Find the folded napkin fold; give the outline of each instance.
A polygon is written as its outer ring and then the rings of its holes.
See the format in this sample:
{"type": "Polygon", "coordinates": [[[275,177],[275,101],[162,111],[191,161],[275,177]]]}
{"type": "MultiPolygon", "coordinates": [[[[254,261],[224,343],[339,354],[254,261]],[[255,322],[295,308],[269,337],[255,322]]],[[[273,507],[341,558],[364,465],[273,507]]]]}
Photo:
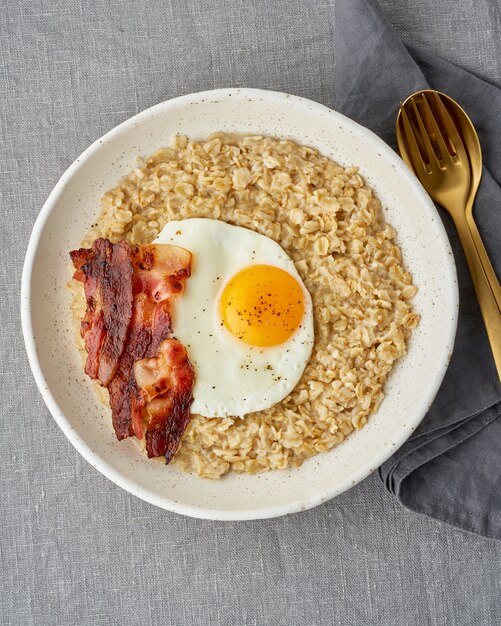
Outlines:
{"type": "MultiPolygon", "coordinates": [[[[501,540],[501,389],[468,268],[452,221],[446,212],[438,208],[451,242],[457,267],[460,295],[459,321],[454,351],[447,374],[432,406],[420,426],[407,442],[380,469],[380,475],[386,487],[406,507],[470,531],[501,540]]],[[[497,275],[501,275],[501,89],[428,52],[404,45],[387,21],[376,0],[336,0],[334,25],[336,109],[374,131],[395,149],[395,122],[400,101],[416,90],[430,87],[448,94],[460,103],[474,122],[480,137],[484,160],[483,177],[474,208],[475,218],[497,275]]]]}

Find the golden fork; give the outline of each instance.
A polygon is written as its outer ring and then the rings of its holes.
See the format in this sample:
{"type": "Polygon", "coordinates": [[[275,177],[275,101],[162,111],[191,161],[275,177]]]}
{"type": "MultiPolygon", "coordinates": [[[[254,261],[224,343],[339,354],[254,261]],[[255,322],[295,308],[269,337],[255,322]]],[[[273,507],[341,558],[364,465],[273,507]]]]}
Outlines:
{"type": "Polygon", "coordinates": [[[501,381],[501,313],[483,267],[468,224],[466,209],[470,195],[471,173],[467,154],[455,127],[437,92],[426,90],[412,95],[401,105],[397,121],[397,142],[402,155],[406,159],[433,200],[444,207],[450,214],[456,226],[468,264],[486,328],[498,374],[501,381]]]}

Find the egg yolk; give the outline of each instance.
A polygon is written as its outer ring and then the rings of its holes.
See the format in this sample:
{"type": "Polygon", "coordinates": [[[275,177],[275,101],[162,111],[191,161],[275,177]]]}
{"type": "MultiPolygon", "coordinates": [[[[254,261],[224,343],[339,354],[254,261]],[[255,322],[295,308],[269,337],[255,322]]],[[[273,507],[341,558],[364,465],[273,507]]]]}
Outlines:
{"type": "Polygon", "coordinates": [[[282,344],[293,335],[301,323],[304,313],[304,299],[303,290],[294,277],[282,269],[267,265],[255,265],[246,268],[235,275],[225,286],[220,302],[220,313],[224,325],[234,336],[250,345],[258,347],[267,347],[282,344]]]}

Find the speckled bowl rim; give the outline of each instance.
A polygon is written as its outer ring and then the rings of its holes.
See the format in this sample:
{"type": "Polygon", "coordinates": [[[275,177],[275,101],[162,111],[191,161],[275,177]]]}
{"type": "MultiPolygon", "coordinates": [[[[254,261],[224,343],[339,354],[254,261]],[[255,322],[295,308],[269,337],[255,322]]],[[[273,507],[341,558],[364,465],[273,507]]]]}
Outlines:
{"type": "Polygon", "coordinates": [[[303,501],[261,509],[235,510],[209,509],[179,502],[139,487],[104,460],[77,436],[47,385],[38,356],[31,320],[32,315],[30,286],[34,259],[43,229],[66,184],[81,166],[92,158],[102,143],[112,140],[117,135],[159,112],[177,106],[205,100],[224,98],[235,94],[279,103],[285,101],[303,109],[306,116],[310,111],[333,115],[347,128],[365,135],[395,168],[399,176],[406,177],[409,184],[420,199],[424,210],[430,212],[430,217],[437,217],[437,211],[425,190],[396,153],[374,133],[345,116],[314,101],[285,93],[251,88],[225,88],[184,95],[158,104],[143,111],[120,124],[91,144],[62,175],[44,204],[35,222],[28,245],[22,273],[21,294],[21,317],[23,334],[29,362],[38,388],[50,412],[61,429],[78,452],[95,468],[113,482],[130,493],[156,506],[178,513],[197,518],[229,521],[271,518],[312,508],[337,496],[361,481],[390,457],[409,437],[424,417],[440,386],[449,364],[457,326],[459,299],[455,264],[446,232],[440,219],[436,220],[436,228],[450,261],[442,269],[451,287],[451,305],[448,332],[446,339],[447,350],[437,356],[438,374],[423,393],[421,405],[415,412],[413,419],[408,419],[398,436],[393,437],[394,447],[382,450],[378,457],[371,457],[359,470],[331,489],[315,494],[303,501]]]}

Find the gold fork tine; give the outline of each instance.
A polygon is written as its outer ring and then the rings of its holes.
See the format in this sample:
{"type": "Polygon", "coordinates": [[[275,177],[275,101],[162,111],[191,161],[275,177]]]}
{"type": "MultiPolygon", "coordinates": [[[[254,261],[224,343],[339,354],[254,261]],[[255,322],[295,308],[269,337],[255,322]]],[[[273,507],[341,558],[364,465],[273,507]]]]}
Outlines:
{"type": "Polygon", "coordinates": [[[408,145],[413,166],[420,179],[426,173],[421,153],[419,148],[414,130],[406,110],[401,104],[400,109],[401,117],[404,129],[404,135],[408,145]]]}
{"type": "Polygon", "coordinates": [[[441,120],[446,131],[448,140],[452,148],[460,160],[468,161],[466,150],[462,139],[450,114],[444,104],[443,100],[438,92],[434,91],[433,96],[435,103],[440,114],[441,120]]]}
{"type": "Polygon", "coordinates": [[[414,98],[411,98],[411,103],[414,113],[418,123],[420,134],[421,139],[424,145],[429,163],[432,170],[436,170],[439,166],[438,158],[433,147],[427,130],[424,122],[418,109],[416,102],[414,98]]]}
{"type": "MultiPolygon", "coordinates": [[[[432,131],[439,148],[441,158],[438,160],[442,160],[448,164],[453,164],[453,160],[448,147],[443,136],[443,134],[438,125],[435,115],[430,106],[426,94],[422,94],[421,101],[426,121],[431,125],[432,131]]],[[[429,130],[426,135],[430,135],[429,130]]],[[[423,118],[423,124],[425,121],[423,118]]]]}

